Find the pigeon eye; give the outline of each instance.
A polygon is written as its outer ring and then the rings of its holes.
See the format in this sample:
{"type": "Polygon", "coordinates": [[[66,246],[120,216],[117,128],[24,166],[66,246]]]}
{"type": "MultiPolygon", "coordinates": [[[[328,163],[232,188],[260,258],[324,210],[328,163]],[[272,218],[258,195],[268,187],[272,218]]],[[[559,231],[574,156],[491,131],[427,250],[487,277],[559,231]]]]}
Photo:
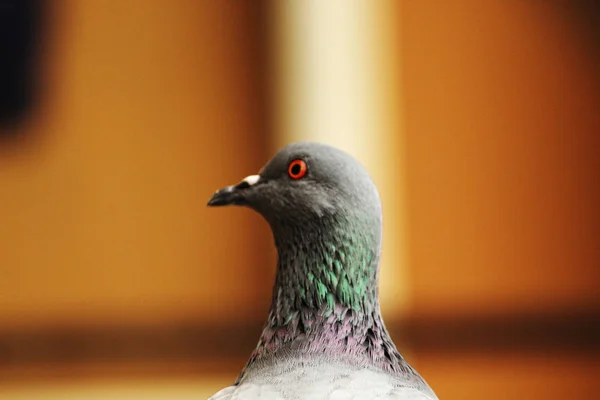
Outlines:
{"type": "Polygon", "coordinates": [[[307,171],[307,167],[306,162],[300,159],[296,159],[289,164],[288,169],[288,175],[293,179],[299,179],[305,176],[305,175],[307,171]]]}

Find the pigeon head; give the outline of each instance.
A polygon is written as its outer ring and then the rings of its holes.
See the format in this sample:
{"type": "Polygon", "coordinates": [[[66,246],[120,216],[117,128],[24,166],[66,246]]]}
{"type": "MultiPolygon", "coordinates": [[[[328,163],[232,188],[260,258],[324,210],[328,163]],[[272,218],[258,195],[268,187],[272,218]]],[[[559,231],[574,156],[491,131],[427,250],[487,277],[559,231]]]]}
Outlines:
{"type": "Polygon", "coordinates": [[[262,215],[274,229],[293,228],[296,232],[303,226],[311,229],[313,224],[323,224],[332,219],[356,218],[367,219],[377,228],[381,220],[381,210],[378,192],[364,167],[346,152],[324,144],[308,142],[289,144],[279,151],[261,170],[257,175],[250,175],[237,184],[218,190],[208,202],[209,206],[241,205],[250,207],[262,215]]]}

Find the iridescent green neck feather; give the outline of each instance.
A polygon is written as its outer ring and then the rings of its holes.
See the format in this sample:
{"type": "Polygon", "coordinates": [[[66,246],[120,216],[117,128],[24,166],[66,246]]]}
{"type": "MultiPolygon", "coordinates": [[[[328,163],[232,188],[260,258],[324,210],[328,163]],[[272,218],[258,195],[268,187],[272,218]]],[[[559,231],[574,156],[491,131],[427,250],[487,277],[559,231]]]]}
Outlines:
{"type": "Polygon", "coordinates": [[[278,251],[278,268],[273,296],[272,310],[279,324],[292,317],[295,313],[307,310],[321,310],[325,313],[332,312],[336,306],[349,309],[355,312],[371,313],[378,309],[377,296],[379,251],[380,247],[380,226],[374,220],[371,226],[356,216],[339,214],[323,218],[318,224],[279,225],[273,227],[278,251]]]}
{"type": "Polygon", "coordinates": [[[317,224],[314,220],[307,223],[280,221],[270,221],[278,251],[278,267],[269,316],[258,344],[239,380],[243,378],[245,371],[280,351],[292,349],[300,353],[317,353],[366,365],[411,379],[421,380],[417,373],[406,363],[393,344],[381,317],[378,298],[378,282],[381,229],[380,219],[373,219],[351,213],[325,215],[317,224]]]}

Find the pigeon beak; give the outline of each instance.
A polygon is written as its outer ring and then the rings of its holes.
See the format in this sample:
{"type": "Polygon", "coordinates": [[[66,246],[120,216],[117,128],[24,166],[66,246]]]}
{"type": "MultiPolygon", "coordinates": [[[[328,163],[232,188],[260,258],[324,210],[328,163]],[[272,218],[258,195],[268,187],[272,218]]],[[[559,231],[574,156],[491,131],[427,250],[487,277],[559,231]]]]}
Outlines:
{"type": "Polygon", "coordinates": [[[209,206],[243,205],[247,203],[243,193],[244,189],[246,189],[257,184],[260,180],[260,175],[252,175],[243,179],[240,183],[217,190],[209,200],[207,204],[209,206]]]}

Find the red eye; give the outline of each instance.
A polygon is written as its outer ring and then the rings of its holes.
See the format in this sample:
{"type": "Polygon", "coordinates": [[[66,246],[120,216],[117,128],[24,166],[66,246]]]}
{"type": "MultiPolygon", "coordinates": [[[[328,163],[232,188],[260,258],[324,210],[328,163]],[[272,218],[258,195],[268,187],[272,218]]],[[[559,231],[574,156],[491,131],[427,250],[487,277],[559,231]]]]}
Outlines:
{"type": "Polygon", "coordinates": [[[305,175],[307,171],[307,167],[306,163],[302,160],[300,159],[296,159],[289,164],[288,168],[288,172],[289,176],[293,179],[299,179],[305,176],[305,175]]]}

